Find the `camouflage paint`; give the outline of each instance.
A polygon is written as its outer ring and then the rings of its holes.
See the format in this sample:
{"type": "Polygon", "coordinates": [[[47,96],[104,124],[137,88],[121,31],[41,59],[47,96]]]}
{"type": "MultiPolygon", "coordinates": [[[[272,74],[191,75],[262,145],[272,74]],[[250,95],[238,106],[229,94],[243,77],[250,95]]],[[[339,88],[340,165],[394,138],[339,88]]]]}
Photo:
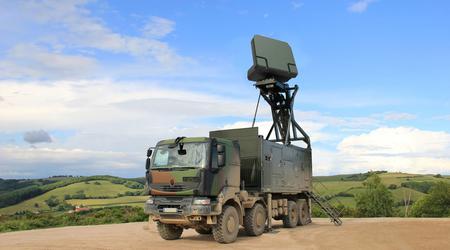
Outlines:
{"type": "Polygon", "coordinates": [[[183,182],[183,177],[199,177],[199,175],[200,169],[191,169],[187,170],[176,170],[168,171],[152,170],[150,171],[152,179],[152,183],[155,184],[173,184],[171,185],[177,184],[183,182]],[[171,183],[171,180],[175,181],[173,182],[175,183],[171,183]]]}
{"type": "Polygon", "coordinates": [[[240,186],[240,164],[233,164],[232,160],[233,158],[233,154],[238,153],[233,150],[233,143],[229,140],[217,138],[217,142],[225,145],[226,155],[226,163],[224,167],[220,168],[218,172],[214,174],[210,188],[210,194],[214,196],[218,195],[225,186],[229,186],[238,187],[240,186]]]}
{"type": "MultiPolygon", "coordinates": [[[[177,192],[173,192],[158,190],[155,184],[176,185],[183,184],[187,183],[183,181],[183,178],[188,177],[197,177],[200,181],[200,173],[201,169],[191,169],[187,170],[176,170],[168,171],[152,170],[150,171],[151,181],[150,185],[151,189],[150,191],[152,195],[194,195],[194,188],[177,192]]],[[[199,185],[194,185],[197,186],[199,185]]]]}
{"type": "MultiPolygon", "coordinates": [[[[183,170],[178,170],[174,169],[169,171],[159,170],[154,170],[150,169],[148,176],[150,191],[151,195],[172,196],[191,196],[195,195],[210,196],[217,196],[225,186],[239,187],[240,183],[240,170],[239,161],[233,161],[233,157],[238,159],[239,154],[239,150],[230,140],[217,138],[216,142],[225,145],[225,166],[221,167],[216,170],[211,170],[211,161],[206,168],[183,170]],[[185,187],[190,187],[183,190],[177,191],[173,191],[161,190],[165,187],[172,187],[178,185],[185,187]],[[186,182],[185,179],[186,179],[192,178],[197,181],[186,182]]],[[[190,142],[210,142],[212,139],[205,137],[194,137],[190,138],[184,138],[181,142],[185,143],[190,142]]],[[[160,141],[156,146],[171,144],[176,140],[174,139],[160,141]]],[[[216,149],[210,148],[210,154],[216,149]]]]}

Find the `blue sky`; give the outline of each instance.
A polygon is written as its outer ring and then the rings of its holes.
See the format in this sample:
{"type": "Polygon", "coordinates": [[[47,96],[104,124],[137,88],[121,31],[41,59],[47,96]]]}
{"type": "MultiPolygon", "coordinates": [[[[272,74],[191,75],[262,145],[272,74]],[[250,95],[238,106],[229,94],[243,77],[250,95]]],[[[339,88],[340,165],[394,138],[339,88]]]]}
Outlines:
{"type": "MultiPolygon", "coordinates": [[[[448,1],[399,1],[377,0],[321,1],[75,1],[0,1],[0,142],[0,178],[27,178],[61,174],[109,174],[129,177],[142,176],[146,148],[162,139],[180,136],[206,136],[209,130],[249,126],[258,94],[245,75],[252,62],[249,42],[255,33],[290,42],[300,71],[299,76],[290,82],[301,86],[295,107],[297,119],[310,134],[313,142],[314,174],[319,175],[384,170],[418,173],[450,173],[450,25],[448,1]]],[[[269,107],[262,105],[257,123],[262,134],[270,125],[269,107]]]]}

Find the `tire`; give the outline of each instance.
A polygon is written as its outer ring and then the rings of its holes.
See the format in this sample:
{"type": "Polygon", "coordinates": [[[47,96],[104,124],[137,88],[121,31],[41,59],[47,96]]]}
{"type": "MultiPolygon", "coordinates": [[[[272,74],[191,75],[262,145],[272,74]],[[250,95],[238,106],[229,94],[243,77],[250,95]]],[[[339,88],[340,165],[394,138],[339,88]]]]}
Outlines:
{"type": "Polygon", "coordinates": [[[297,200],[298,212],[298,221],[297,225],[302,226],[309,224],[311,222],[311,218],[310,213],[308,202],[306,200],[300,199],[301,200],[297,200]]]}
{"type": "Polygon", "coordinates": [[[200,228],[195,228],[195,231],[200,234],[205,235],[211,234],[212,232],[212,228],[208,227],[198,227],[200,228]]]}
{"type": "Polygon", "coordinates": [[[178,239],[181,237],[183,230],[183,228],[174,225],[168,224],[164,224],[160,222],[158,222],[157,225],[157,229],[161,237],[162,238],[166,240],[173,240],[178,239]]]}
{"type": "Polygon", "coordinates": [[[298,210],[296,202],[292,201],[288,201],[288,214],[283,216],[283,223],[284,227],[289,228],[293,228],[297,226],[298,220],[298,210]]]}
{"type": "Polygon", "coordinates": [[[217,220],[217,224],[214,225],[212,230],[213,236],[216,241],[220,243],[224,243],[225,244],[233,242],[236,240],[239,229],[239,216],[237,211],[235,207],[226,205],[223,208],[222,213],[218,216],[217,220]]]}
{"type": "Polygon", "coordinates": [[[244,227],[247,234],[247,235],[252,236],[257,236],[261,235],[264,231],[265,229],[265,225],[267,218],[267,214],[265,209],[262,204],[257,203],[250,209],[248,209],[244,218],[244,227]]]}

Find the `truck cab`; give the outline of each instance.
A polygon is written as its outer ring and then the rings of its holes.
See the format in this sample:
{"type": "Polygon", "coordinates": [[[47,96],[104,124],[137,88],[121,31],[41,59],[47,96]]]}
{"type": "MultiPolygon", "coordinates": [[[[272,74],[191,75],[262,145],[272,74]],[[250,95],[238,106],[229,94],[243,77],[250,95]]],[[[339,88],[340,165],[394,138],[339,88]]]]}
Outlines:
{"type": "MultiPolygon", "coordinates": [[[[222,189],[227,188],[239,189],[240,170],[239,151],[239,147],[237,143],[226,139],[200,137],[196,138],[181,138],[160,141],[156,146],[148,170],[147,168],[146,176],[150,194],[153,198],[154,204],[152,212],[158,213],[171,210],[161,204],[166,200],[177,200],[181,203],[177,208],[177,213],[186,214],[190,211],[194,210],[200,214],[210,213],[212,211],[217,210],[214,205],[217,197],[222,189]],[[189,200],[193,204],[186,204],[189,200]],[[192,205],[202,205],[193,207],[192,205]],[[194,196],[198,198],[193,199],[194,196]]],[[[164,220],[164,216],[160,219],[164,220]]]]}
{"type": "MultiPolygon", "coordinates": [[[[232,204],[239,216],[243,212],[237,195],[240,190],[240,169],[239,146],[238,142],[226,139],[202,137],[192,138],[180,138],[158,142],[152,153],[150,163],[147,167],[146,177],[151,197],[145,204],[145,212],[151,215],[152,219],[158,223],[158,228],[167,227],[159,231],[167,232],[174,228],[194,228],[200,233],[212,233],[212,224],[216,224],[216,216],[221,214],[224,202],[232,204]]],[[[164,238],[177,238],[176,232],[169,235],[160,235],[164,238]]],[[[235,224],[237,228],[242,219],[236,218],[235,224]]]]}

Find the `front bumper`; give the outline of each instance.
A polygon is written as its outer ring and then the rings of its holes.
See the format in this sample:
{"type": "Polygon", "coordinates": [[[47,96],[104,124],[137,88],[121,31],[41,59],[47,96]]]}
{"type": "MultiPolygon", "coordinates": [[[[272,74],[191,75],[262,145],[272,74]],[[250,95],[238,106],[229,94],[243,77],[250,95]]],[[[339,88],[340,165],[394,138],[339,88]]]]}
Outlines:
{"type": "Polygon", "coordinates": [[[185,217],[195,215],[199,215],[203,216],[220,214],[220,212],[215,211],[216,204],[213,200],[210,205],[202,205],[192,204],[195,198],[191,197],[165,197],[153,196],[151,199],[153,200],[153,204],[150,204],[148,200],[145,204],[144,209],[144,213],[151,215],[161,217],[167,216],[168,217],[181,216],[185,217]]]}

